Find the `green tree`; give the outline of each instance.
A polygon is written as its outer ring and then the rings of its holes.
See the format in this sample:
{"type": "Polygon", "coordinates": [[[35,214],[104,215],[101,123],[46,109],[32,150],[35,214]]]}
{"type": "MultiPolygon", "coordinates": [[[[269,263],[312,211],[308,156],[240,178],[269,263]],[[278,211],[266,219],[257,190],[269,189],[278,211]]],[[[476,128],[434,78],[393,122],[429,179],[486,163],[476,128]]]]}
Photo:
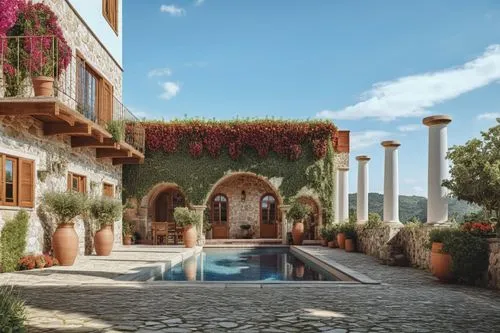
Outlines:
{"type": "Polygon", "coordinates": [[[500,122],[497,118],[499,124],[491,128],[487,131],[481,133],[482,139],[475,138],[466,142],[465,145],[454,146],[450,148],[447,158],[451,160],[452,164],[450,172],[450,178],[442,183],[450,190],[452,195],[459,199],[482,206],[489,212],[495,212],[497,217],[500,215],[500,122]]]}

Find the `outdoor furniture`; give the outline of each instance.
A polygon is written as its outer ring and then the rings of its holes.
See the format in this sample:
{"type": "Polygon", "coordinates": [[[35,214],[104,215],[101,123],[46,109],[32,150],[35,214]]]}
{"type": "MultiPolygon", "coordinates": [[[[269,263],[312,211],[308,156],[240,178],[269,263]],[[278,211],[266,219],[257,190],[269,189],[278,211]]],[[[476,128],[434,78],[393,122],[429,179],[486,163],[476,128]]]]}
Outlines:
{"type": "Polygon", "coordinates": [[[158,243],[167,245],[168,231],[168,227],[167,223],[163,222],[152,222],[153,245],[158,245],[158,243]]]}

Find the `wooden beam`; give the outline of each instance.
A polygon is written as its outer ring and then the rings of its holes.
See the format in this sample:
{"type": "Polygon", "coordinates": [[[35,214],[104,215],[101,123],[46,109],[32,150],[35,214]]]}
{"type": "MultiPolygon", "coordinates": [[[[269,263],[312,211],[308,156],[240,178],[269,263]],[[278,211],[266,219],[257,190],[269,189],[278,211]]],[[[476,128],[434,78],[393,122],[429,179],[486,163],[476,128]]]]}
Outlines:
{"type": "Polygon", "coordinates": [[[74,148],[82,147],[97,148],[104,148],[119,149],[119,145],[111,139],[105,138],[102,143],[97,139],[93,137],[78,137],[76,136],[71,138],[71,146],[74,148]]]}
{"type": "Polygon", "coordinates": [[[68,135],[77,135],[90,136],[92,133],[92,127],[88,124],[78,124],[71,126],[66,123],[44,123],[44,134],[48,136],[49,135],[67,134],[68,135]]]}
{"type": "Polygon", "coordinates": [[[54,105],[48,105],[45,103],[38,105],[34,103],[8,103],[2,102],[0,105],[0,115],[7,116],[41,116],[39,115],[48,116],[52,116],[56,115],[56,111],[54,105]]]}
{"type": "Polygon", "coordinates": [[[124,157],[132,157],[132,153],[131,151],[123,150],[119,150],[107,148],[97,148],[96,153],[96,157],[99,158],[103,158],[124,157]]]}
{"type": "Polygon", "coordinates": [[[130,157],[132,158],[114,158],[112,159],[112,163],[113,165],[132,164],[140,164],[144,163],[144,159],[142,158],[130,157]]]}
{"type": "Polygon", "coordinates": [[[74,126],[75,124],[76,119],[71,114],[61,113],[59,109],[59,105],[57,105],[55,106],[56,110],[55,115],[56,116],[63,121],[67,123],[71,126],[74,126]]]}

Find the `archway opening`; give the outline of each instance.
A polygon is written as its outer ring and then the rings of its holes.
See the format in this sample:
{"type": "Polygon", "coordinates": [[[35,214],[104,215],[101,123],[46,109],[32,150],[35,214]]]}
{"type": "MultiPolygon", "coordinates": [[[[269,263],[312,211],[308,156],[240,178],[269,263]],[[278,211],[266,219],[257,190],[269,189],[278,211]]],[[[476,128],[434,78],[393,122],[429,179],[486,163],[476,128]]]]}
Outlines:
{"type": "Polygon", "coordinates": [[[312,198],[308,196],[304,196],[297,198],[297,201],[309,207],[310,209],[310,213],[307,217],[304,222],[304,240],[315,240],[319,239],[319,235],[322,224],[322,220],[321,211],[316,201],[312,198]]]}
{"type": "Polygon", "coordinates": [[[280,237],[281,229],[281,215],[279,209],[282,200],[278,192],[268,180],[252,173],[243,172],[226,176],[217,182],[212,189],[206,203],[208,211],[209,221],[212,226],[212,238],[219,239],[271,238],[275,239],[280,237]]]}
{"type": "Polygon", "coordinates": [[[166,186],[159,189],[151,196],[149,206],[150,216],[152,217],[151,226],[151,232],[153,244],[179,244],[183,242],[182,235],[182,228],[177,225],[174,218],[174,210],[178,207],[186,207],[186,198],[177,186],[166,186]]]}

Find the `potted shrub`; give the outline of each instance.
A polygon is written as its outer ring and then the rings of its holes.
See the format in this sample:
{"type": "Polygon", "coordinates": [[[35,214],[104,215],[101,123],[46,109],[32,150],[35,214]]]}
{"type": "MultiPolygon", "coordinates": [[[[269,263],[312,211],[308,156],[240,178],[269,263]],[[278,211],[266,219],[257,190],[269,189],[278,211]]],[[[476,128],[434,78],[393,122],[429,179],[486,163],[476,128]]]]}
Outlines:
{"type": "Polygon", "coordinates": [[[195,227],[200,223],[201,219],[201,215],[195,211],[190,210],[186,207],[177,207],[174,211],[174,218],[178,226],[184,227],[183,235],[184,243],[185,247],[190,248],[194,247],[196,245],[197,233],[195,227]]]}
{"type": "Polygon", "coordinates": [[[100,228],[96,233],[94,237],[94,244],[97,256],[109,256],[112,250],[114,241],[114,236],[112,227],[115,221],[119,219],[122,213],[122,204],[117,200],[111,199],[104,197],[102,198],[94,199],[90,204],[90,211],[91,215],[98,224],[100,228]]]}
{"type": "Polygon", "coordinates": [[[326,247],[327,245],[328,247],[328,236],[329,230],[328,226],[324,225],[326,226],[322,226],[320,230],[321,241],[321,245],[326,247]]]}
{"type": "Polygon", "coordinates": [[[356,235],[355,225],[351,223],[345,225],[344,230],[343,229],[345,236],[345,251],[348,252],[354,252],[356,249],[356,239],[357,233],[356,235]]]}
{"type": "Polygon", "coordinates": [[[241,231],[242,229],[243,235],[242,237],[245,239],[251,239],[252,237],[251,229],[251,225],[249,224],[244,224],[240,226],[241,231]]]}
{"type": "Polygon", "coordinates": [[[431,270],[432,274],[442,281],[449,281],[453,279],[452,268],[452,258],[450,254],[443,251],[444,243],[450,236],[451,229],[447,228],[438,228],[432,230],[429,234],[429,244],[431,248],[431,270]]]}
{"type": "Polygon", "coordinates": [[[129,220],[124,216],[122,219],[122,229],[123,241],[123,245],[132,245],[133,238],[134,232],[134,222],[129,220]]]}
{"type": "Polygon", "coordinates": [[[20,47],[16,38],[10,38],[8,48],[16,51],[9,53],[13,55],[7,58],[7,62],[15,69],[15,74],[22,78],[29,74],[32,80],[35,96],[53,96],[54,92],[53,88],[54,78],[59,77],[62,72],[67,68],[71,60],[71,49],[64,38],[62,30],[58,23],[58,19],[55,13],[46,5],[42,3],[32,3],[31,1],[20,3],[16,21],[13,27],[7,32],[8,36],[22,36],[20,47]]]}
{"type": "Polygon", "coordinates": [[[345,234],[344,230],[345,230],[346,223],[340,223],[336,225],[337,230],[336,237],[337,243],[339,248],[341,249],[345,249],[345,234]]]}
{"type": "Polygon", "coordinates": [[[294,245],[301,245],[303,241],[304,231],[304,224],[303,222],[305,218],[310,212],[309,207],[305,205],[298,202],[294,202],[287,214],[287,218],[293,222],[292,235],[294,245]]]}
{"type": "Polygon", "coordinates": [[[58,226],[52,238],[52,245],[55,256],[61,266],[72,266],[78,253],[78,237],[74,229],[74,225],[76,217],[86,212],[88,207],[87,197],[83,194],[75,192],[49,192],[44,194],[43,202],[48,211],[54,216],[58,226]]]}
{"type": "Polygon", "coordinates": [[[328,229],[328,237],[327,235],[328,242],[327,244],[329,248],[337,248],[338,246],[336,239],[336,236],[338,232],[338,225],[332,224],[334,225],[330,225],[328,229]]]}

